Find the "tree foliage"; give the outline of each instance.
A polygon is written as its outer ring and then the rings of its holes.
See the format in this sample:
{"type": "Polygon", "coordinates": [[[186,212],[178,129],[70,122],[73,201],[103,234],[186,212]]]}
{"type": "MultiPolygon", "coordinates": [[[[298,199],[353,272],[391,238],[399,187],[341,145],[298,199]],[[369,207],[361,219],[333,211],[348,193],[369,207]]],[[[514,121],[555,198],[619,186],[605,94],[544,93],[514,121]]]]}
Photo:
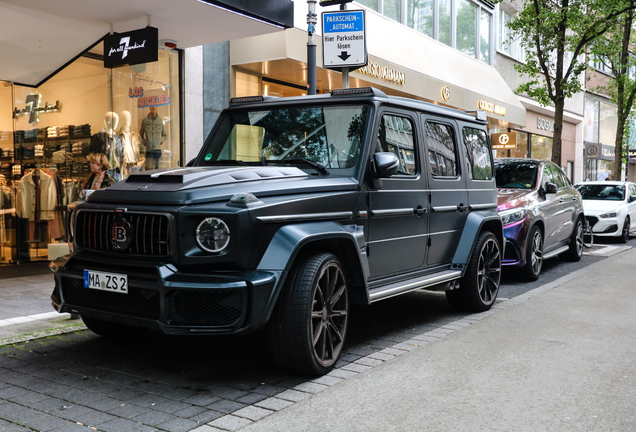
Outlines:
{"type": "Polygon", "coordinates": [[[527,79],[517,90],[544,105],[555,104],[555,125],[552,155],[552,161],[561,166],[561,140],[565,100],[581,90],[581,75],[586,67],[584,53],[591,43],[615,26],[620,16],[626,11],[635,8],[630,0],[526,0],[522,10],[510,24],[513,37],[518,38],[527,51],[526,63],[515,66],[517,71],[525,75],[527,79]]]}

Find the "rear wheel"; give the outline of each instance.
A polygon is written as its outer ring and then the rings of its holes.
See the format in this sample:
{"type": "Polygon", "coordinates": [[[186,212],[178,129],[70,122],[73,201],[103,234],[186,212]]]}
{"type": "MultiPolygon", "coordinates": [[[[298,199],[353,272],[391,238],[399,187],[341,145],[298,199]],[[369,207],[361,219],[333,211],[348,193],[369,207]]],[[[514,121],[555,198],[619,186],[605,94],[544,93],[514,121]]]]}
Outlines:
{"type": "Polygon", "coordinates": [[[83,315],[80,316],[88,329],[101,336],[111,339],[129,340],[137,338],[145,334],[149,329],[131,326],[120,323],[111,322],[96,318],[83,315]]]}
{"type": "Polygon", "coordinates": [[[574,226],[570,239],[570,243],[568,251],[560,255],[567,261],[575,262],[580,261],[583,254],[583,244],[584,246],[583,235],[584,230],[583,226],[583,222],[581,218],[578,218],[574,226]]]}
{"type": "Polygon", "coordinates": [[[523,278],[528,281],[533,281],[537,280],[540,274],[542,266],[543,258],[542,254],[543,242],[542,234],[540,229],[538,226],[534,226],[531,230],[526,245],[526,264],[523,269],[523,278]]]}
{"type": "Polygon", "coordinates": [[[344,272],[338,258],[328,252],[309,257],[300,263],[289,277],[286,287],[272,316],[268,329],[268,340],[275,360],[280,366],[310,375],[322,375],[329,372],[335,365],[341,353],[345,340],[349,312],[347,284],[344,272]]]}
{"type": "Polygon", "coordinates": [[[498,294],[501,276],[501,248],[498,240],[492,232],[485,231],[480,236],[471,256],[466,272],[461,281],[459,289],[446,291],[447,298],[453,306],[470,311],[479,312],[488,310],[494,303],[498,294]]]}
{"type": "Polygon", "coordinates": [[[630,221],[629,217],[626,217],[624,223],[619,241],[622,243],[626,243],[629,241],[630,233],[630,221]]]}

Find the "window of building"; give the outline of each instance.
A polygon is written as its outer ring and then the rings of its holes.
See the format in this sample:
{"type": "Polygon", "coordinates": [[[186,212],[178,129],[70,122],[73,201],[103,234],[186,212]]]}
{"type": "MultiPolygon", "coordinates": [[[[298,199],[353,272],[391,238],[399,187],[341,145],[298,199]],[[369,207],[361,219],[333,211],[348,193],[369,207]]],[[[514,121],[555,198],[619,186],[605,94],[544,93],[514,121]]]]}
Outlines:
{"type": "Polygon", "coordinates": [[[378,11],[378,0],[356,0],[356,2],[372,10],[377,11],[378,11]]]}
{"type": "Polygon", "coordinates": [[[426,125],[426,136],[428,151],[429,166],[433,177],[457,177],[458,173],[457,168],[457,153],[455,141],[452,129],[449,125],[428,122],[426,125]]]}
{"type": "Polygon", "coordinates": [[[412,28],[430,37],[434,37],[434,0],[407,0],[407,25],[412,28]]]}
{"type": "Polygon", "coordinates": [[[497,50],[519,61],[525,61],[525,49],[522,45],[519,39],[513,39],[513,35],[509,27],[510,21],[511,23],[515,17],[502,8],[499,9],[499,18],[497,28],[497,50]]]}
{"type": "Polygon", "coordinates": [[[471,172],[473,180],[489,180],[493,178],[492,165],[492,158],[488,144],[488,140],[485,132],[479,129],[465,127],[463,129],[464,141],[467,158],[471,166],[471,172]]]}
{"type": "Polygon", "coordinates": [[[598,143],[599,141],[599,136],[598,132],[599,128],[599,101],[589,98],[585,98],[585,110],[584,139],[585,142],[598,143]]]}
{"type": "MultiPolygon", "coordinates": [[[[516,133],[516,147],[513,149],[495,149],[493,150],[495,158],[513,157],[516,158],[525,158],[529,157],[528,146],[528,133],[519,131],[512,131],[516,133]]],[[[508,129],[497,129],[491,129],[490,133],[503,133],[508,132],[508,129]]]]}
{"type": "Polygon", "coordinates": [[[480,35],[479,48],[479,59],[483,62],[489,64],[490,62],[490,38],[491,18],[491,14],[482,9],[481,8],[480,35]]]}
{"type": "Polygon", "coordinates": [[[467,0],[458,0],[456,41],[456,48],[460,51],[471,56],[475,56],[476,17],[477,6],[467,0]]]}
{"type": "Polygon", "coordinates": [[[400,4],[400,0],[383,0],[383,7],[382,11],[383,15],[387,16],[387,17],[399,22],[401,21],[400,4]]]}
{"type": "Polygon", "coordinates": [[[617,113],[617,107],[608,103],[600,102],[599,121],[599,142],[605,145],[611,146],[615,146],[616,132],[618,120],[617,113]]]}
{"type": "Polygon", "coordinates": [[[438,40],[446,45],[451,46],[452,44],[451,32],[452,12],[452,0],[438,0],[438,24],[439,22],[438,40]]]}
{"type": "Polygon", "coordinates": [[[551,160],[553,142],[552,138],[532,134],[531,137],[531,157],[536,159],[547,160],[551,160]]]}

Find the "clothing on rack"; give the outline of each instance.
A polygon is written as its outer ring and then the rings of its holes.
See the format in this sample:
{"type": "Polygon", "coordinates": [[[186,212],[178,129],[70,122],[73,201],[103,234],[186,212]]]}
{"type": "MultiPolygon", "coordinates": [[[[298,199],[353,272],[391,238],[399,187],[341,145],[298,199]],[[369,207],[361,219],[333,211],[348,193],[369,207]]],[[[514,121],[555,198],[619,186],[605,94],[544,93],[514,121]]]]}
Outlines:
{"type": "Polygon", "coordinates": [[[57,201],[56,187],[53,178],[37,168],[35,170],[25,175],[21,180],[16,189],[16,213],[19,217],[28,219],[37,222],[43,220],[54,220],[54,211],[57,201]]]}

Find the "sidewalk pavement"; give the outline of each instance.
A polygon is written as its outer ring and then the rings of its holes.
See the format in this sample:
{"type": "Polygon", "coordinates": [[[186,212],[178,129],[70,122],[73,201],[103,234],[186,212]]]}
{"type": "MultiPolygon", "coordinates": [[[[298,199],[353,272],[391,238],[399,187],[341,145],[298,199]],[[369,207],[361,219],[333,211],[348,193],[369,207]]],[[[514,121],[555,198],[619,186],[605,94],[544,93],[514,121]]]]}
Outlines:
{"type": "MultiPolygon", "coordinates": [[[[636,430],[636,329],[636,248],[606,259],[510,300],[498,304],[490,311],[464,318],[433,337],[415,337],[404,344],[413,346],[391,360],[339,382],[315,388],[313,396],[242,428],[240,432],[281,431],[468,431],[632,431],[636,430]]],[[[226,416],[223,424],[212,422],[196,432],[210,432],[231,424],[231,416],[226,416]]]]}
{"type": "Polygon", "coordinates": [[[80,330],[85,327],[80,319],[72,319],[68,313],[61,314],[52,309],[50,296],[54,285],[53,275],[50,271],[48,274],[0,279],[0,346],[35,339],[46,336],[80,330]]]}

